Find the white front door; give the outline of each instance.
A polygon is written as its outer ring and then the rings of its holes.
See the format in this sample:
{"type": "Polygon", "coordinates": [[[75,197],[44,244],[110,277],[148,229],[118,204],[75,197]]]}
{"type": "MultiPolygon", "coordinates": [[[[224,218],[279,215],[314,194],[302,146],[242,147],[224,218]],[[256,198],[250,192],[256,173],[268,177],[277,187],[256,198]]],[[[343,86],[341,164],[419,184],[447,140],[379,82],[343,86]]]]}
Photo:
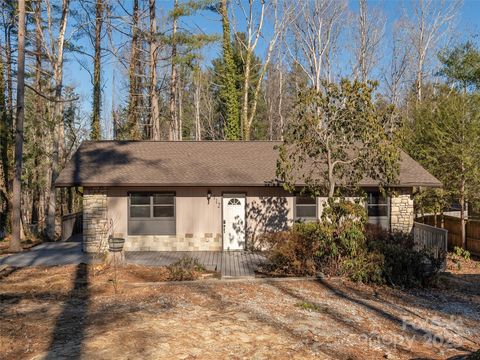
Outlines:
{"type": "Polygon", "coordinates": [[[223,250],[241,250],[245,249],[245,195],[241,194],[224,194],[223,197],[223,250]]]}

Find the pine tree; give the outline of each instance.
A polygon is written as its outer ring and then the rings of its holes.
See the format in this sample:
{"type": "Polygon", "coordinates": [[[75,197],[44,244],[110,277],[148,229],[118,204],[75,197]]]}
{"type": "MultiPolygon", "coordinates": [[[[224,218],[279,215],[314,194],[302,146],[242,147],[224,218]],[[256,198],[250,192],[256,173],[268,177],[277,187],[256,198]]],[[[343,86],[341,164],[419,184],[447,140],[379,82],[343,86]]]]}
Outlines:
{"type": "Polygon", "coordinates": [[[223,64],[221,78],[222,84],[221,82],[220,98],[225,106],[225,124],[224,128],[225,134],[225,139],[232,140],[239,140],[241,137],[241,131],[240,126],[238,96],[236,85],[237,80],[231,43],[230,26],[228,15],[227,0],[221,0],[220,5],[220,14],[222,18],[223,36],[223,42],[222,46],[223,50],[223,64]]]}
{"type": "Polygon", "coordinates": [[[193,71],[200,56],[197,50],[218,38],[214,35],[196,34],[179,26],[181,18],[193,15],[196,11],[210,9],[212,0],[193,0],[188,2],[180,3],[176,0],[174,0],[174,6],[169,16],[172,20],[172,33],[164,38],[164,42],[170,45],[171,49],[171,72],[169,102],[170,120],[169,140],[182,140],[183,136],[183,121],[181,112],[182,102],[182,84],[186,83],[182,76],[182,70],[188,69],[193,71]]]}

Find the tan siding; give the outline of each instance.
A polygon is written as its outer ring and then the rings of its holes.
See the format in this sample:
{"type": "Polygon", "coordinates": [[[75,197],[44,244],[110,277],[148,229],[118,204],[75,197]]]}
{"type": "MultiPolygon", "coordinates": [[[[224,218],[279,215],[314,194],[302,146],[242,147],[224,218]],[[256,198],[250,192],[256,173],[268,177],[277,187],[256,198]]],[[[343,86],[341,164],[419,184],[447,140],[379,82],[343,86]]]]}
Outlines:
{"type": "Polygon", "coordinates": [[[126,195],[126,190],[118,188],[108,188],[107,197],[108,195],[107,201],[108,217],[111,221],[112,225],[112,229],[111,232],[119,235],[126,236],[128,232],[127,229],[127,225],[128,203],[126,195]]]}
{"type": "Polygon", "coordinates": [[[127,188],[117,187],[108,189],[108,216],[113,224],[113,232],[127,236],[128,210],[128,192],[135,191],[174,191],[176,195],[176,232],[178,237],[192,236],[196,238],[203,238],[207,236],[215,237],[221,235],[222,229],[222,193],[244,193],[247,197],[246,211],[247,233],[247,241],[251,241],[264,231],[279,231],[292,224],[293,216],[293,197],[281,188],[267,187],[168,187],[157,188],[143,187],[133,187],[127,188]],[[207,193],[210,188],[213,197],[207,202],[207,193]]]}

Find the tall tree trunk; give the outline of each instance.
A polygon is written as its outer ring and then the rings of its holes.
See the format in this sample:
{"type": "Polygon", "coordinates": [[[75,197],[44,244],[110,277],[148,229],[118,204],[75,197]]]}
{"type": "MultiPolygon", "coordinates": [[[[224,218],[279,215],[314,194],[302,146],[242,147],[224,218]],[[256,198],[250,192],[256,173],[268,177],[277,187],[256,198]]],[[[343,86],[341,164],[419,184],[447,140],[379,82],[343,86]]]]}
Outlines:
{"type": "Polygon", "coordinates": [[[149,0],[150,26],[150,98],[150,121],[152,125],[152,129],[151,138],[154,140],[161,140],[160,123],[160,119],[159,100],[157,86],[157,53],[158,49],[157,42],[157,32],[155,7],[156,5],[156,0],[149,0]]]}
{"type": "Polygon", "coordinates": [[[194,70],[194,84],[195,88],[194,95],[195,119],[195,140],[199,142],[202,138],[201,133],[200,110],[200,75],[201,70],[199,67],[194,70]]]}
{"type": "Polygon", "coordinates": [[[220,14],[222,18],[223,37],[223,41],[222,45],[223,49],[223,72],[221,77],[222,85],[220,95],[221,99],[225,106],[225,138],[228,140],[239,140],[241,135],[239,120],[239,112],[236,82],[236,73],[231,44],[230,25],[228,14],[227,0],[220,0],[220,14]]]}
{"type": "Polygon", "coordinates": [[[177,99],[178,97],[178,113],[177,117],[178,127],[178,131],[177,140],[183,140],[183,85],[182,78],[180,75],[178,78],[178,84],[177,88],[178,94],[177,99]]]}
{"type": "Polygon", "coordinates": [[[13,83],[12,62],[12,58],[11,35],[11,31],[14,25],[14,18],[12,15],[11,22],[7,26],[5,33],[6,41],[5,53],[6,57],[7,87],[7,107],[10,118],[13,119],[13,83]]]}
{"type": "Polygon", "coordinates": [[[328,198],[333,198],[333,197],[335,193],[335,186],[334,167],[332,157],[332,152],[330,148],[328,146],[327,151],[327,156],[328,176],[328,183],[329,187],[328,194],[328,198]]]}
{"type": "MultiPolygon", "coordinates": [[[[35,88],[38,93],[42,93],[42,56],[41,11],[41,0],[35,0],[35,5],[34,14],[36,27],[35,28],[35,88]]],[[[33,178],[33,187],[31,213],[31,223],[38,225],[40,218],[40,195],[41,197],[40,177],[42,166],[42,162],[38,153],[36,153],[34,161],[33,178]]],[[[42,134],[44,101],[39,95],[35,100],[35,114],[34,125],[37,130],[37,136],[36,141],[43,146],[44,141],[42,134]]],[[[36,230],[40,230],[38,226],[36,230]]]]}
{"type": "Polygon", "coordinates": [[[129,73],[129,100],[128,111],[127,128],[130,138],[135,140],[140,138],[139,121],[139,110],[138,101],[139,95],[138,90],[139,52],[138,44],[139,42],[138,26],[139,18],[139,4],[138,0],[134,0],[133,4],[132,25],[132,34],[131,51],[129,73]]]}
{"type": "Polygon", "coordinates": [[[21,181],[23,153],[23,134],[24,112],[24,89],[25,51],[25,30],[26,32],[25,19],[26,15],[25,10],[25,0],[18,0],[18,45],[17,68],[17,75],[16,122],[15,145],[15,164],[14,169],[13,192],[12,203],[13,207],[12,228],[12,237],[9,248],[10,251],[21,251],[21,181]]]}
{"type": "Polygon", "coordinates": [[[279,132],[280,130],[279,138],[282,142],[284,139],[284,124],[283,109],[282,105],[283,97],[283,73],[281,68],[279,68],[279,77],[278,75],[279,81],[279,89],[278,107],[279,123],[279,132]]]}
{"type": "Polygon", "coordinates": [[[360,79],[362,82],[366,82],[368,77],[367,70],[366,52],[367,50],[367,5],[366,0],[359,0],[359,20],[360,52],[358,61],[359,63],[360,79]]]}
{"type": "Polygon", "coordinates": [[[55,240],[56,236],[56,230],[55,225],[56,221],[56,195],[55,182],[59,173],[60,160],[64,155],[65,140],[64,136],[63,103],[61,102],[63,82],[63,56],[65,32],[67,24],[69,4],[69,0],[63,0],[62,5],[62,12],[58,37],[56,58],[53,71],[53,75],[55,86],[53,112],[54,122],[52,157],[51,171],[50,192],[48,200],[46,232],[48,240],[55,240]]]}
{"type": "Polygon", "coordinates": [[[12,171],[13,145],[13,137],[12,139],[14,125],[13,110],[13,82],[12,59],[12,55],[11,32],[15,24],[15,15],[13,11],[9,13],[9,20],[5,30],[5,43],[6,88],[7,97],[4,115],[4,122],[6,125],[5,135],[3,160],[4,169],[6,205],[5,214],[7,230],[11,230],[12,224],[12,187],[13,175],[12,171]]]}
{"type": "Polygon", "coordinates": [[[465,182],[462,178],[461,186],[460,205],[461,207],[460,214],[461,234],[462,248],[466,250],[467,249],[466,232],[466,226],[465,205],[466,204],[465,197],[465,193],[464,195],[465,189],[465,182]]]}
{"type": "Polygon", "coordinates": [[[112,76],[112,87],[111,112],[113,132],[113,139],[116,140],[118,139],[118,124],[117,113],[115,103],[115,71],[113,71],[112,76]]]}
{"type": "Polygon", "coordinates": [[[249,95],[251,64],[252,55],[250,49],[250,39],[248,39],[248,47],[246,50],[244,70],[243,95],[243,101],[241,117],[240,126],[243,131],[243,140],[250,140],[250,134],[251,130],[248,121],[249,96],[249,95]]]}
{"type": "Polygon", "coordinates": [[[170,91],[169,107],[171,120],[170,121],[169,140],[178,140],[178,129],[177,106],[177,70],[176,66],[177,46],[176,42],[177,22],[177,17],[176,10],[178,6],[178,0],[174,0],[174,12],[172,30],[171,68],[170,91]]]}
{"type": "Polygon", "coordinates": [[[5,92],[4,65],[2,57],[0,55],[0,122],[1,120],[0,129],[0,140],[1,162],[1,168],[0,191],[1,196],[0,221],[0,232],[9,230],[9,222],[11,210],[10,181],[10,167],[9,150],[11,142],[12,126],[10,115],[6,105],[5,92]]]}
{"type": "Polygon", "coordinates": [[[252,0],[249,1],[250,7],[248,22],[248,29],[246,49],[245,71],[244,92],[244,99],[241,124],[243,131],[243,140],[250,140],[252,126],[256,113],[258,103],[258,99],[264,78],[268,68],[273,50],[277,41],[280,29],[279,30],[278,14],[275,6],[274,16],[273,34],[269,42],[264,62],[261,67],[259,77],[252,95],[249,99],[249,92],[251,59],[255,50],[262,32],[264,15],[265,13],[265,2],[261,1],[261,7],[260,14],[257,26],[255,30],[253,30],[253,14],[254,8],[252,0]],[[250,114],[248,110],[250,104],[250,114]]]}
{"type": "Polygon", "coordinates": [[[95,9],[96,14],[95,27],[95,39],[94,62],[93,91],[93,103],[91,127],[91,140],[99,140],[101,137],[101,127],[100,123],[101,117],[101,37],[103,22],[103,0],[96,0],[95,9]]]}

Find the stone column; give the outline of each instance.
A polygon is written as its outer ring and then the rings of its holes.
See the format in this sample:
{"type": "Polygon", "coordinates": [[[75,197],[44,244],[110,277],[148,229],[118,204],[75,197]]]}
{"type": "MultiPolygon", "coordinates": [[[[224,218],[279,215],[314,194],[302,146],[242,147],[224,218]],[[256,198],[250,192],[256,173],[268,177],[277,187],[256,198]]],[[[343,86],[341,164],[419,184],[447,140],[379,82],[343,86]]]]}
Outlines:
{"type": "Polygon", "coordinates": [[[412,231],[414,220],[414,205],[413,200],[412,193],[411,189],[396,189],[396,194],[391,196],[390,219],[391,231],[397,231],[410,233],[412,231]]]}
{"type": "Polygon", "coordinates": [[[88,253],[105,252],[108,246],[107,241],[108,230],[107,207],[107,190],[103,187],[85,187],[83,195],[83,251],[88,253]]]}

